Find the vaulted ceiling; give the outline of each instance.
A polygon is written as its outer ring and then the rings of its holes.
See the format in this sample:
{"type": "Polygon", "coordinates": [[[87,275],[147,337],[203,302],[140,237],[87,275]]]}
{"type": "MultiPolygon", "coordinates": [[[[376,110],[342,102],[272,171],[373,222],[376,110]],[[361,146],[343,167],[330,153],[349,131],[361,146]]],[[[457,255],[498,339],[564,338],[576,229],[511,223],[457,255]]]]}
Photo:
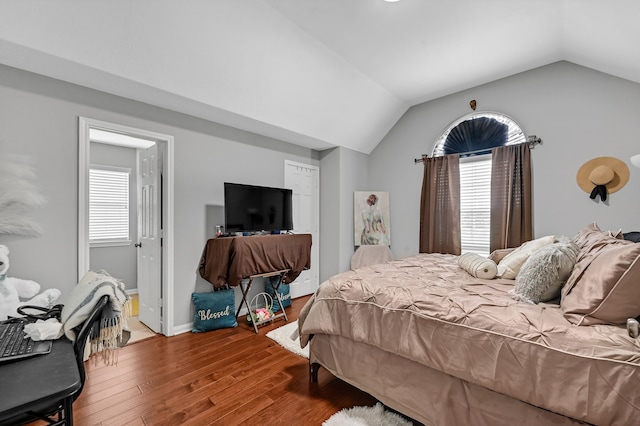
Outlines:
{"type": "Polygon", "coordinates": [[[408,108],[413,105],[557,61],[565,60],[640,83],[640,0],[402,0],[391,4],[381,0],[133,0],[129,1],[77,0],[3,0],[0,6],[0,63],[181,112],[318,150],[340,146],[369,154],[408,108]]]}

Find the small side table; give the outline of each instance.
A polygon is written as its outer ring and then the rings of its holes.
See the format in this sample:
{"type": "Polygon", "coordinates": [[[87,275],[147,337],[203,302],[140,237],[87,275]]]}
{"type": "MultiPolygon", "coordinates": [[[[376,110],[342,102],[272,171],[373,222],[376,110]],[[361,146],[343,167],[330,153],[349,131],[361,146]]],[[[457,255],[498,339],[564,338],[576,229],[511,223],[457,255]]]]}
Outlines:
{"type": "Polygon", "coordinates": [[[279,303],[282,312],[266,320],[258,321],[251,320],[256,334],[258,333],[258,326],[275,320],[284,316],[285,321],[289,322],[278,290],[283,281],[284,276],[290,269],[285,269],[276,271],[253,275],[252,275],[247,279],[241,281],[239,285],[242,293],[242,300],[236,312],[236,316],[237,318],[243,305],[245,305],[250,315],[251,311],[251,307],[246,299],[252,283],[255,278],[268,278],[276,276],[278,277],[273,287],[275,295],[279,303]]]}

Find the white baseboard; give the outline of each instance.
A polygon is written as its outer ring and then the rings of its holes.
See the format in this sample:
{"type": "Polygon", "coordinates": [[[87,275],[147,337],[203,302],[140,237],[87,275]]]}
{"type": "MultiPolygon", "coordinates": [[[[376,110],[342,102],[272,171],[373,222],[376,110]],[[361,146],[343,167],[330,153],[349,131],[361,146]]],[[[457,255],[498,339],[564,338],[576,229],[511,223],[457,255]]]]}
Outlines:
{"type": "Polygon", "coordinates": [[[184,324],[173,328],[174,335],[182,334],[187,332],[191,332],[193,329],[193,323],[187,323],[189,324],[184,324]]]}

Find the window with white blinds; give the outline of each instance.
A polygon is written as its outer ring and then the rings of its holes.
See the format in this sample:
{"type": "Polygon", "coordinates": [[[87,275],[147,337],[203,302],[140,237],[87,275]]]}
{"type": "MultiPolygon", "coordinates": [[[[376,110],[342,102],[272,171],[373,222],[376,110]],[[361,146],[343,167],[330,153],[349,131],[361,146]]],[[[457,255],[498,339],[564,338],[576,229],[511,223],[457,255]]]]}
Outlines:
{"type": "Polygon", "coordinates": [[[491,202],[490,198],[491,192],[491,154],[465,158],[460,160],[460,191],[461,253],[472,252],[484,256],[488,256],[490,251],[490,218],[491,202]]]}
{"type": "Polygon", "coordinates": [[[129,233],[129,182],[131,169],[91,165],[89,172],[89,239],[91,245],[111,245],[130,244],[129,233]]]}

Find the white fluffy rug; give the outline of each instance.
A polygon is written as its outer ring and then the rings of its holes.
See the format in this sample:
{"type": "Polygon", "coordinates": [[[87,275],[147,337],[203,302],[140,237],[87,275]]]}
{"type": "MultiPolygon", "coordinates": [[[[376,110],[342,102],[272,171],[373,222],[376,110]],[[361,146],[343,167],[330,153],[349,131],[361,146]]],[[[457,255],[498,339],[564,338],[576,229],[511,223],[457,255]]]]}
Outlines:
{"type": "Polygon", "coordinates": [[[323,426],[412,426],[412,422],[407,420],[395,413],[384,410],[384,406],[378,402],[375,406],[371,407],[366,406],[362,407],[355,407],[342,410],[333,415],[327,420],[323,422],[323,426]]]}
{"type": "Polygon", "coordinates": [[[266,336],[270,338],[288,350],[298,355],[309,358],[309,346],[307,345],[304,349],[300,347],[300,340],[297,332],[298,326],[298,321],[292,321],[283,326],[282,326],[267,333],[266,336]]]}

